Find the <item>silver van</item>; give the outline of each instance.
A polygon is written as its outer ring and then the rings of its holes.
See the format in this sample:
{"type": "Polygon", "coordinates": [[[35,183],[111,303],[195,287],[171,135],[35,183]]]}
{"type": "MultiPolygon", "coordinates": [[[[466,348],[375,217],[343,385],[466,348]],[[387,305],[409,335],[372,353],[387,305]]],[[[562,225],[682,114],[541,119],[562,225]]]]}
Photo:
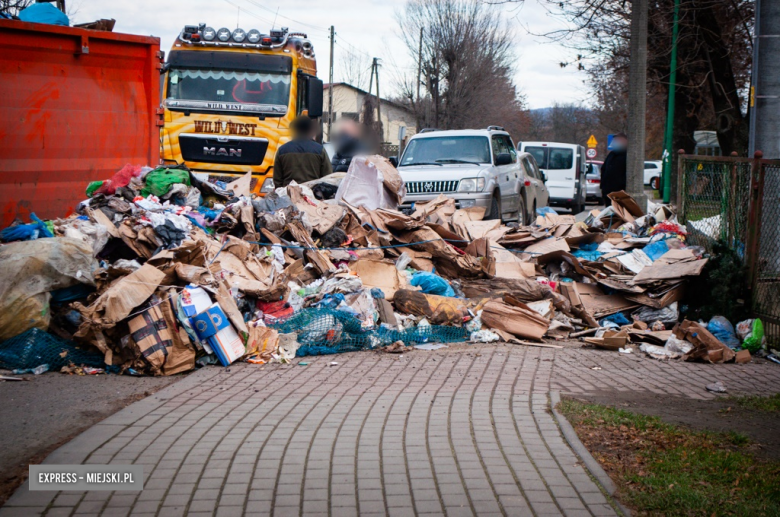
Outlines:
{"type": "Polygon", "coordinates": [[[398,171],[406,184],[407,194],[403,208],[408,208],[412,203],[428,201],[443,193],[456,200],[456,207],[461,208],[480,206],[486,208],[485,219],[518,220],[523,223],[529,222],[529,215],[522,192],[525,179],[523,170],[518,159],[518,153],[508,133],[497,125],[481,130],[449,130],[445,131],[425,129],[413,136],[406,147],[398,164],[398,171]]]}

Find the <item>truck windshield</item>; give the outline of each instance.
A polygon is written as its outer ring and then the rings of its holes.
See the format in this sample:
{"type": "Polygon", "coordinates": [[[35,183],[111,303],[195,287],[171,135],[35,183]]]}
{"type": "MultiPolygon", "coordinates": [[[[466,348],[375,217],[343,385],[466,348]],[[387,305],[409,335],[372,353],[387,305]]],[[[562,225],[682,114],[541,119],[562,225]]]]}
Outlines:
{"type": "Polygon", "coordinates": [[[489,138],[481,136],[457,136],[453,137],[432,137],[413,139],[405,151],[399,166],[410,166],[420,164],[441,164],[464,163],[487,164],[491,163],[489,144],[489,138]]]}
{"type": "Polygon", "coordinates": [[[574,158],[574,152],[572,149],[551,147],[532,146],[524,148],[525,152],[528,152],[533,155],[540,169],[553,170],[564,170],[573,168],[574,158]]]}
{"type": "Polygon", "coordinates": [[[168,85],[166,106],[192,109],[236,111],[277,115],[282,115],[286,113],[289,102],[291,78],[289,74],[208,69],[170,69],[168,76],[168,85]]]}

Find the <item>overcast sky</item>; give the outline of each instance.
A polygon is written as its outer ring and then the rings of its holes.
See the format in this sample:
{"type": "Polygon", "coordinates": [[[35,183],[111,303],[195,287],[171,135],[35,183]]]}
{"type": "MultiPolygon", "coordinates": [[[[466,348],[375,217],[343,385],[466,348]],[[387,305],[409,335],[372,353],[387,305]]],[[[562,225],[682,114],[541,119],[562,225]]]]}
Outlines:
{"type": "MultiPolygon", "coordinates": [[[[162,49],[168,52],[174,39],[185,24],[205,23],[215,28],[226,27],[234,29],[238,24],[246,30],[256,28],[266,34],[276,18],[276,27],[287,26],[292,31],[307,32],[314,45],[318,63],[318,75],[327,82],[329,53],[328,28],[332,24],[336,30],[335,81],[341,80],[339,68],[340,54],[350,51],[382,59],[382,94],[394,92],[394,78],[413,67],[405,48],[397,35],[399,30],[395,15],[404,5],[404,0],[287,0],[283,2],[267,0],[82,0],[69,0],[68,4],[75,24],[102,18],[113,18],[117,20],[115,32],[160,36],[162,49]]],[[[525,95],[531,108],[547,107],[556,102],[588,102],[588,91],[584,84],[585,74],[575,70],[573,66],[562,69],[558,63],[572,59],[572,51],[528,32],[539,34],[562,27],[562,22],[549,14],[541,4],[542,0],[527,0],[524,6],[502,7],[514,30],[517,44],[515,50],[518,61],[516,83],[525,95]]]]}

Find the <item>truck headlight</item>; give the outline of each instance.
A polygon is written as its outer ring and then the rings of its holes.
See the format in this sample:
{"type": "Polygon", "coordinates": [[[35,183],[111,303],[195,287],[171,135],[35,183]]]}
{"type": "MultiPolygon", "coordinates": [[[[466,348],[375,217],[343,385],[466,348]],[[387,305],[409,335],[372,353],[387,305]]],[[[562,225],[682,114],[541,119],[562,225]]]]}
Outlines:
{"type": "Polygon", "coordinates": [[[459,183],[458,192],[480,192],[484,190],[486,181],[485,178],[463,178],[459,183]]]}
{"type": "Polygon", "coordinates": [[[266,194],[267,194],[274,191],[275,187],[273,179],[269,177],[265,179],[262,185],[260,192],[266,194]]]}

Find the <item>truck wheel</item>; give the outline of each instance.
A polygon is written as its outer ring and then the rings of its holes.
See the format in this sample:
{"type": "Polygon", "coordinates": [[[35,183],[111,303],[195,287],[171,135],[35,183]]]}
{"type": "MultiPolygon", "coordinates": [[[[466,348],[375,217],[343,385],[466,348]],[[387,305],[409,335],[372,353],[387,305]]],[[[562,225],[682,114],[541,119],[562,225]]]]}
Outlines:
{"type": "Polygon", "coordinates": [[[500,197],[496,191],[493,195],[491,202],[490,210],[484,219],[491,220],[500,220],[502,215],[501,206],[501,202],[500,197]]]}
{"type": "Polygon", "coordinates": [[[650,181],[650,185],[653,190],[659,190],[660,185],[659,184],[659,178],[657,177],[653,177],[650,181]]]}

